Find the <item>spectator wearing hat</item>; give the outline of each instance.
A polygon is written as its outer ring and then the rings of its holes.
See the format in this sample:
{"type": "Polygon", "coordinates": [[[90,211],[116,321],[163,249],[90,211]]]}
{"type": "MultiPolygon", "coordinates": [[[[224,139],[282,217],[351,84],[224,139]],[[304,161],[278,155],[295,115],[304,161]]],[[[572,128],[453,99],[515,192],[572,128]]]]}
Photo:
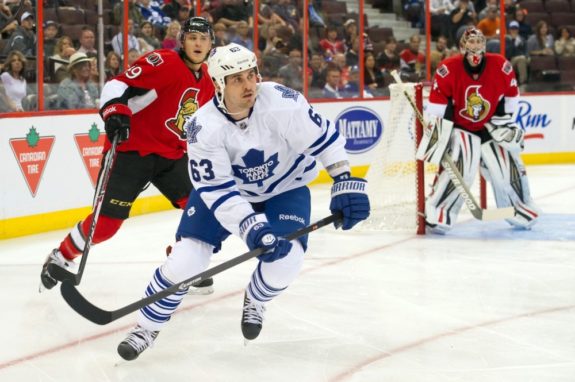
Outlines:
{"type": "Polygon", "coordinates": [[[347,50],[352,49],[353,42],[354,40],[358,35],[358,28],[356,23],[354,19],[349,19],[345,21],[344,26],[344,40],[346,47],[347,50]]]}
{"type": "Polygon", "coordinates": [[[59,108],[62,109],[86,109],[97,108],[99,95],[97,85],[91,79],[91,59],[85,53],[79,52],[75,52],[70,58],[68,69],[70,73],[70,77],[65,79],[60,83],[57,91],[59,108]]]}
{"type": "Polygon", "coordinates": [[[527,48],[526,41],[519,35],[519,23],[516,21],[510,21],[508,28],[508,32],[506,36],[505,51],[505,55],[508,61],[511,63],[516,74],[519,85],[524,84],[527,80],[528,69],[527,48]]]}
{"type": "Polygon", "coordinates": [[[36,36],[33,31],[34,25],[34,16],[29,12],[24,12],[20,18],[20,24],[12,34],[8,42],[4,48],[3,53],[5,55],[14,50],[20,51],[26,56],[35,56],[36,48],[36,36]]]}
{"type": "Polygon", "coordinates": [[[43,28],[44,50],[45,57],[49,57],[54,55],[54,51],[57,43],[58,25],[55,21],[49,20],[44,23],[43,28]]]}
{"type": "Polygon", "coordinates": [[[4,64],[4,72],[0,75],[0,79],[6,93],[1,95],[4,99],[4,103],[8,106],[9,111],[19,112],[24,110],[22,106],[22,101],[27,93],[27,82],[24,76],[24,74],[26,63],[26,59],[22,53],[18,51],[12,51],[8,56],[4,64]]]}

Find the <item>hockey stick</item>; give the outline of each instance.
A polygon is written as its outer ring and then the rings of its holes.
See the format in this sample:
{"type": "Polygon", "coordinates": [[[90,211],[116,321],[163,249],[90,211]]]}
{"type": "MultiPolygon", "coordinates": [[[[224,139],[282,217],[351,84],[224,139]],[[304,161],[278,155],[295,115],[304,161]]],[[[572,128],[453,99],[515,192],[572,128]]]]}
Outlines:
{"type": "MultiPolygon", "coordinates": [[[[106,311],[92,304],[82,296],[70,280],[63,281],[61,287],[61,293],[65,301],[79,314],[90,321],[100,325],[105,325],[126,315],[136,311],[161,299],[202,281],[259,255],[263,253],[265,249],[257,248],[231,259],[185,280],[175,284],[168,288],[113,311],[106,311]]],[[[322,219],[306,227],[300,229],[286,236],[285,239],[291,241],[332,223],[338,222],[342,219],[342,215],[338,212],[322,219]]]]}
{"type": "Polygon", "coordinates": [[[116,150],[119,140],[119,134],[116,134],[113,139],[111,147],[106,156],[103,166],[102,173],[96,188],[94,204],[93,207],[92,220],[88,234],[85,243],[77,273],[73,273],[53,263],[48,264],[48,272],[53,278],[59,281],[63,281],[67,280],[71,282],[75,285],[79,285],[82,278],[88,255],[91,247],[96,226],[99,217],[105,194],[110,177],[112,168],[116,155],[116,150]]]}
{"type": "MultiPolygon", "coordinates": [[[[499,220],[513,217],[515,212],[513,207],[490,209],[482,209],[472,194],[465,182],[461,174],[453,160],[446,151],[442,158],[441,163],[451,180],[453,184],[463,199],[470,212],[476,219],[485,221],[492,220],[499,220]]],[[[423,116],[410,95],[404,89],[403,93],[415,113],[417,118],[422,125],[426,126],[423,116]]],[[[397,71],[393,70],[391,74],[395,81],[399,84],[403,83],[397,71]]]]}

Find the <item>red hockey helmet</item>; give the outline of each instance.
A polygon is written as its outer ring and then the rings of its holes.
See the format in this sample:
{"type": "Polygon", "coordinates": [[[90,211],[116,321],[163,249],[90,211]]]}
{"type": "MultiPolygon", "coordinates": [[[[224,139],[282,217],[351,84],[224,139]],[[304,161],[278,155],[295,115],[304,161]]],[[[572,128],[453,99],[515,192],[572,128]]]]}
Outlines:
{"type": "Polygon", "coordinates": [[[470,58],[471,63],[475,66],[481,62],[482,58],[485,53],[486,49],[486,40],[481,30],[473,26],[469,26],[463,33],[461,37],[459,42],[459,46],[461,54],[470,58]]]}

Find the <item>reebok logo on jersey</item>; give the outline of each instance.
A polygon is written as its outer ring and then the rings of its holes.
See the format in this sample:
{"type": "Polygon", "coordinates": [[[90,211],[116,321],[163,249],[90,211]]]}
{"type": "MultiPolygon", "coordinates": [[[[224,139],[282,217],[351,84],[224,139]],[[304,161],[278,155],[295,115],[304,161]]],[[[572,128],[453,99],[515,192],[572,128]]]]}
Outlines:
{"type": "Polygon", "coordinates": [[[290,214],[292,215],[283,214],[279,214],[279,220],[282,221],[293,221],[303,224],[301,225],[305,225],[305,221],[304,218],[301,217],[296,215],[290,214]]]}

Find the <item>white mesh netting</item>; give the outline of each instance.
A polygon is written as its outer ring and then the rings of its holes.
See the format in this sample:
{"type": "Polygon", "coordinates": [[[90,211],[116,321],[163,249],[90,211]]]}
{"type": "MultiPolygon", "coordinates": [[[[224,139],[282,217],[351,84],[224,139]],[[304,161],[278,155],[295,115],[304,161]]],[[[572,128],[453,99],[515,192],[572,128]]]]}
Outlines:
{"type": "MultiPolygon", "coordinates": [[[[425,179],[418,179],[415,156],[416,145],[415,141],[416,117],[414,112],[403,92],[407,91],[414,100],[416,96],[416,84],[392,84],[390,88],[391,96],[391,106],[381,141],[375,149],[373,158],[367,174],[370,201],[372,209],[370,218],[361,225],[361,229],[372,230],[417,231],[418,201],[418,185],[423,183],[425,179]]],[[[417,96],[421,98],[421,91],[417,96]]]]}

